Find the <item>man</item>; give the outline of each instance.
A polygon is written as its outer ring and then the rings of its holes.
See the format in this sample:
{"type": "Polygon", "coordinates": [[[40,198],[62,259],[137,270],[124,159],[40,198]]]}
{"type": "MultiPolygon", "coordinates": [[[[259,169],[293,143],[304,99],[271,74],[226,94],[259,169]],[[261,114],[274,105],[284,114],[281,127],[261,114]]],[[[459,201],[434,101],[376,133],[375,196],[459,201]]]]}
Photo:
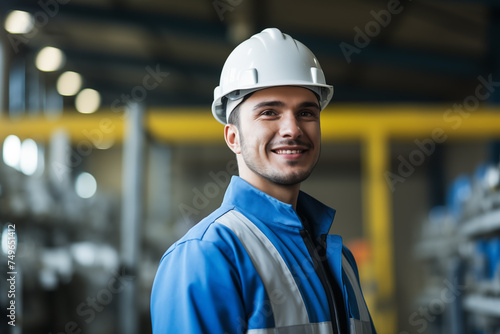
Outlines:
{"type": "Polygon", "coordinates": [[[233,176],[220,207],[194,227],[168,250],[162,259],[153,286],[151,301],[153,334],[191,333],[375,333],[360,287],[355,261],[338,235],[328,235],[335,211],[300,191],[300,185],[310,174],[318,160],[320,152],[320,112],[329,102],[333,94],[333,87],[326,84],[322,70],[315,56],[302,44],[276,29],[266,29],[238,46],[229,56],[222,71],[220,85],[215,89],[212,110],[215,118],[225,125],[224,134],[227,145],[236,155],[240,177],[233,176]]]}

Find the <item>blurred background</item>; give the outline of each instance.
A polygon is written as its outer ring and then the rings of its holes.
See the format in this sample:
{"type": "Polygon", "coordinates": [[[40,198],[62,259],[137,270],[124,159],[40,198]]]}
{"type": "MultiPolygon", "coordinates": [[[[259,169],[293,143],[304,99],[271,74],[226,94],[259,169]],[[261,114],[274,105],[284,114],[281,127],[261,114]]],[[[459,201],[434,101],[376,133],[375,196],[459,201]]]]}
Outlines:
{"type": "Polygon", "coordinates": [[[236,44],[267,27],[276,27],[307,45],[317,55],[329,83],[335,85],[335,97],[322,114],[323,147],[321,161],[303,189],[338,211],[331,232],[342,236],[357,258],[362,284],[378,333],[500,333],[500,107],[500,2],[496,0],[429,1],[235,0],[194,1],[122,0],[1,0],[0,9],[0,218],[2,279],[0,283],[0,333],[124,333],[151,333],[149,304],[152,282],[161,256],[169,246],[208,213],[218,207],[230,178],[237,172],[234,157],[223,141],[223,127],[211,117],[210,105],[224,61],[236,44]]]}

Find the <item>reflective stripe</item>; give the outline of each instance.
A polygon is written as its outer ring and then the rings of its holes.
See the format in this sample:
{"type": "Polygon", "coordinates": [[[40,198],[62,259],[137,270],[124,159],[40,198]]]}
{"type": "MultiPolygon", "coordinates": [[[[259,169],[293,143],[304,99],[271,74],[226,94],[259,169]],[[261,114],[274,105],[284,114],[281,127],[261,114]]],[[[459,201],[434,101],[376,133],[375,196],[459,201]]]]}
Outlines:
{"type": "Polygon", "coordinates": [[[321,323],[314,323],[302,325],[298,325],[281,328],[254,329],[247,331],[248,334],[331,334],[332,332],[331,322],[323,322],[321,323]]]}
{"type": "Polygon", "coordinates": [[[356,276],[352,267],[347,259],[342,254],[342,266],[350,282],[355,294],[356,301],[358,305],[358,309],[360,314],[360,320],[366,322],[370,322],[370,318],[368,310],[365,302],[356,276]]]}
{"type": "Polygon", "coordinates": [[[289,326],[298,325],[309,324],[309,319],[306,307],[294,278],[287,265],[275,247],[259,228],[239,212],[233,210],[228,212],[215,221],[227,227],[233,231],[245,248],[262,280],[270,300],[275,322],[275,326],[280,328],[289,326]],[[276,278],[281,276],[281,280],[276,278]]]}
{"type": "Polygon", "coordinates": [[[371,334],[372,332],[371,322],[363,321],[357,319],[351,318],[350,319],[350,330],[351,334],[371,334]]]}
{"type": "Polygon", "coordinates": [[[359,321],[358,319],[350,318],[350,330],[351,334],[372,334],[372,330],[371,321],[368,310],[359,285],[357,278],[351,265],[342,253],[342,267],[348,278],[354,292],[360,316],[359,321]]]}

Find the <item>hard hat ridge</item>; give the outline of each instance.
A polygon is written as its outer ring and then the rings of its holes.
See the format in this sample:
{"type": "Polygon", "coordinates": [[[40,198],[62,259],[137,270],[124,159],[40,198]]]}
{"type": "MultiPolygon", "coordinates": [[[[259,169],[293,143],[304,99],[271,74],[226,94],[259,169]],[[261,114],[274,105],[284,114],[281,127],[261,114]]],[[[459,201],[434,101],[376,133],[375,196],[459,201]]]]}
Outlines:
{"type": "Polygon", "coordinates": [[[286,40],[289,36],[281,32],[279,29],[275,28],[268,28],[264,30],[259,34],[254,34],[251,38],[260,40],[263,45],[266,46],[266,42],[271,41],[275,42],[281,40],[279,39],[286,40]]]}
{"type": "Polygon", "coordinates": [[[246,40],[236,47],[227,58],[221,73],[220,84],[214,89],[214,100],[212,104],[212,111],[215,118],[224,125],[227,121],[230,113],[237,104],[231,103],[228,109],[227,100],[237,100],[251,93],[261,89],[278,86],[298,86],[310,89],[318,96],[321,110],[327,105],[333,94],[333,87],[326,84],[325,76],[317,59],[314,55],[305,45],[286,34],[275,28],[268,28],[246,40]]]}

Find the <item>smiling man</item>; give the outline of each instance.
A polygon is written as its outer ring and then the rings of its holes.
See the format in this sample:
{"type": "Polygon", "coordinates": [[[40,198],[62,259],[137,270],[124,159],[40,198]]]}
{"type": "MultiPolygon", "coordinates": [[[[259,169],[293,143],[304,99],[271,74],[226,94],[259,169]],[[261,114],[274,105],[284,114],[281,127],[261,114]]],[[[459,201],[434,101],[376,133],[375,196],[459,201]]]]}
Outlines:
{"type": "Polygon", "coordinates": [[[240,175],[233,177],[220,207],[190,230],[187,234],[169,248],[161,260],[152,290],[151,310],[153,334],[182,333],[251,333],[255,334],[280,333],[376,333],[361,291],[355,260],[338,235],[328,234],[335,211],[299,190],[301,183],[308,178],[319,158],[321,142],[320,114],[333,96],[333,86],[327,85],[318,61],[307,47],[273,27],[255,35],[238,46],[229,56],[222,71],[220,85],[215,89],[212,110],[216,119],[225,125],[224,134],[227,145],[236,155],[240,175]]]}
{"type": "Polygon", "coordinates": [[[262,191],[283,202],[295,205],[299,191],[301,182],[308,178],[319,157],[320,147],[320,107],[316,95],[308,89],[294,86],[280,86],[260,90],[252,94],[238,109],[237,124],[230,124],[225,127],[225,136],[227,144],[237,156],[240,177],[262,191]]]}

